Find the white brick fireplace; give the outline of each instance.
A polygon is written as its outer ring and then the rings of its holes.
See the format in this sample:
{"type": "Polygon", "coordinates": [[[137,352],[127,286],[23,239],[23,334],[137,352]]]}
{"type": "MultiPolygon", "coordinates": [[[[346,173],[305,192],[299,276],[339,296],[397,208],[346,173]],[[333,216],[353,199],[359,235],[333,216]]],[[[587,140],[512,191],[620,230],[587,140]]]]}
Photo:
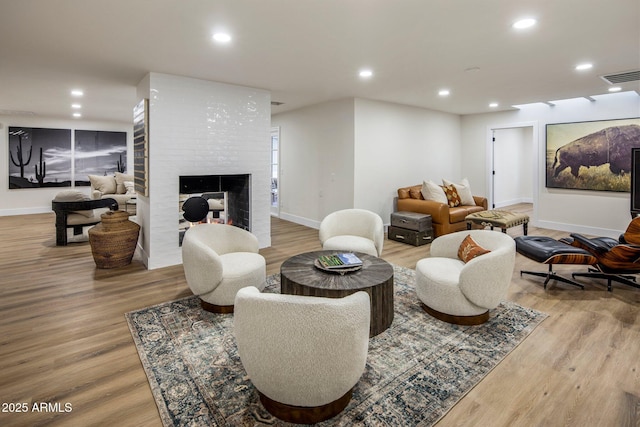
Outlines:
{"type": "Polygon", "coordinates": [[[141,245],[143,260],[149,270],[182,263],[177,227],[179,216],[179,177],[191,175],[218,175],[251,174],[250,204],[251,232],[257,236],[261,247],[270,247],[270,95],[269,91],[150,72],[137,87],[138,99],[149,98],[149,197],[138,196],[138,215],[141,226],[141,245]]]}

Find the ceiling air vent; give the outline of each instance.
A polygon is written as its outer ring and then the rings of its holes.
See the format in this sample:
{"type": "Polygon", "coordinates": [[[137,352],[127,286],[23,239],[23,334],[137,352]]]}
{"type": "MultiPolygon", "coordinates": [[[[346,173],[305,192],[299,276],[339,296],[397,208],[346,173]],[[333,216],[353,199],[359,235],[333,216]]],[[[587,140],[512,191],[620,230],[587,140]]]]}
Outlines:
{"type": "Polygon", "coordinates": [[[618,84],[637,81],[640,81],[640,70],[633,70],[635,71],[630,71],[601,76],[602,79],[611,84],[618,84]]]}

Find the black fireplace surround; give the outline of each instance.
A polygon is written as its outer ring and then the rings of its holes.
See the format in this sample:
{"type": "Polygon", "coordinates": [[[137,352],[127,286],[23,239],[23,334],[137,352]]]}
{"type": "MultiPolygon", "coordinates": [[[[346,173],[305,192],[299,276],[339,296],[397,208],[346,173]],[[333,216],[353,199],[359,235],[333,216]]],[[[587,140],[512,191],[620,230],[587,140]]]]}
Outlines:
{"type": "Polygon", "coordinates": [[[250,198],[251,174],[239,174],[237,175],[203,175],[179,176],[179,192],[182,194],[189,194],[198,195],[208,192],[227,192],[227,202],[228,206],[227,219],[233,225],[251,232],[250,211],[250,198]]]}

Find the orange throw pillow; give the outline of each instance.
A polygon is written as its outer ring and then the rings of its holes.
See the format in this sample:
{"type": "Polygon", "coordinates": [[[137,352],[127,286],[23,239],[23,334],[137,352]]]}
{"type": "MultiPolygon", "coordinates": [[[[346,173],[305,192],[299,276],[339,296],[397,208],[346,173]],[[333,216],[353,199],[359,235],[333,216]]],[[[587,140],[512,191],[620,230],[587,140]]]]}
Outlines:
{"type": "Polygon", "coordinates": [[[460,205],[461,204],[461,200],[458,192],[454,185],[444,185],[446,186],[442,186],[448,201],[449,207],[455,207],[460,205]]]}
{"type": "Polygon", "coordinates": [[[468,235],[461,243],[457,254],[459,259],[466,263],[474,258],[479,256],[490,252],[490,251],[480,246],[471,236],[472,235],[468,235]]]}

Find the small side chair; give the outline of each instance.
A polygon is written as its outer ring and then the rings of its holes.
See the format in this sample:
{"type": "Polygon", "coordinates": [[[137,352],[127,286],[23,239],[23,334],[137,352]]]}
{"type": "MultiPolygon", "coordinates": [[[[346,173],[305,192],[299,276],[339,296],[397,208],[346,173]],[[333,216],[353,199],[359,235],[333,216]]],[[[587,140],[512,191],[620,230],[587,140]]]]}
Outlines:
{"type": "Polygon", "coordinates": [[[56,232],[56,246],[64,246],[68,245],[67,229],[73,229],[73,236],[82,235],[84,227],[97,224],[101,222],[101,214],[111,210],[118,210],[119,206],[116,200],[111,198],[92,200],[81,192],[76,190],[66,190],[58,193],[52,201],[52,209],[56,216],[55,224],[56,232]]]}
{"type": "Polygon", "coordinates": [[[265,293],[260,293],[256,288],[248,287],[238,291],[235,302],[234,329],[240,359],[264,406],[271,414],[285,421],[302,424],[313,424],[330,418],[341,412],[351,399],[352,391],[364,372],[368,350],[370,321],[370,298],[366,292],[360,291],[342,298],[331,298],[265,293]]]}
{"type": "Polygon", "coordinates": [[[200,297],[202,307],[208,311],[220,313],[230,313],[234,311],[234,300],[239,289],[248,286],[253,286],[260,290],[264,289],[266,277],[266,263],[264,257],[258,253],[259,249],[258,239],[248,231],[241,228],[230,225],[211,223],[203,223],[189,228],[185,233],[182,245],[182,254],[183,266],[187,283],[194,294],[200,297]]]}
{"type": "Polygon", "coordinates": [[[332,250],[362,252],[370,255],[379,257],[382,253],[384,240],[384,227],[383,222],[379,215],[373,212],[362,209],[346,209],[331,213],[324,218],[321,223],[319,229],[319,238],[324,250],[332,250]]]}
{"type": "Polygon", "coordinates": [[[476,325],[486,322],[489,318],[489,311],[505,299],[513,274],[515,263],[515,243],[512,237],[501,232],[485,230],[469,230],[442,235],[432,242],[430,250],[431,257],[419,260],[416,266],[416,290],[426,312],[434,317],[450,323],[468,325],[476,325]],[[463,240],[469,235],[481,248],[491,251],[465,262],[458,257],[458,251],[463,240]]]}

